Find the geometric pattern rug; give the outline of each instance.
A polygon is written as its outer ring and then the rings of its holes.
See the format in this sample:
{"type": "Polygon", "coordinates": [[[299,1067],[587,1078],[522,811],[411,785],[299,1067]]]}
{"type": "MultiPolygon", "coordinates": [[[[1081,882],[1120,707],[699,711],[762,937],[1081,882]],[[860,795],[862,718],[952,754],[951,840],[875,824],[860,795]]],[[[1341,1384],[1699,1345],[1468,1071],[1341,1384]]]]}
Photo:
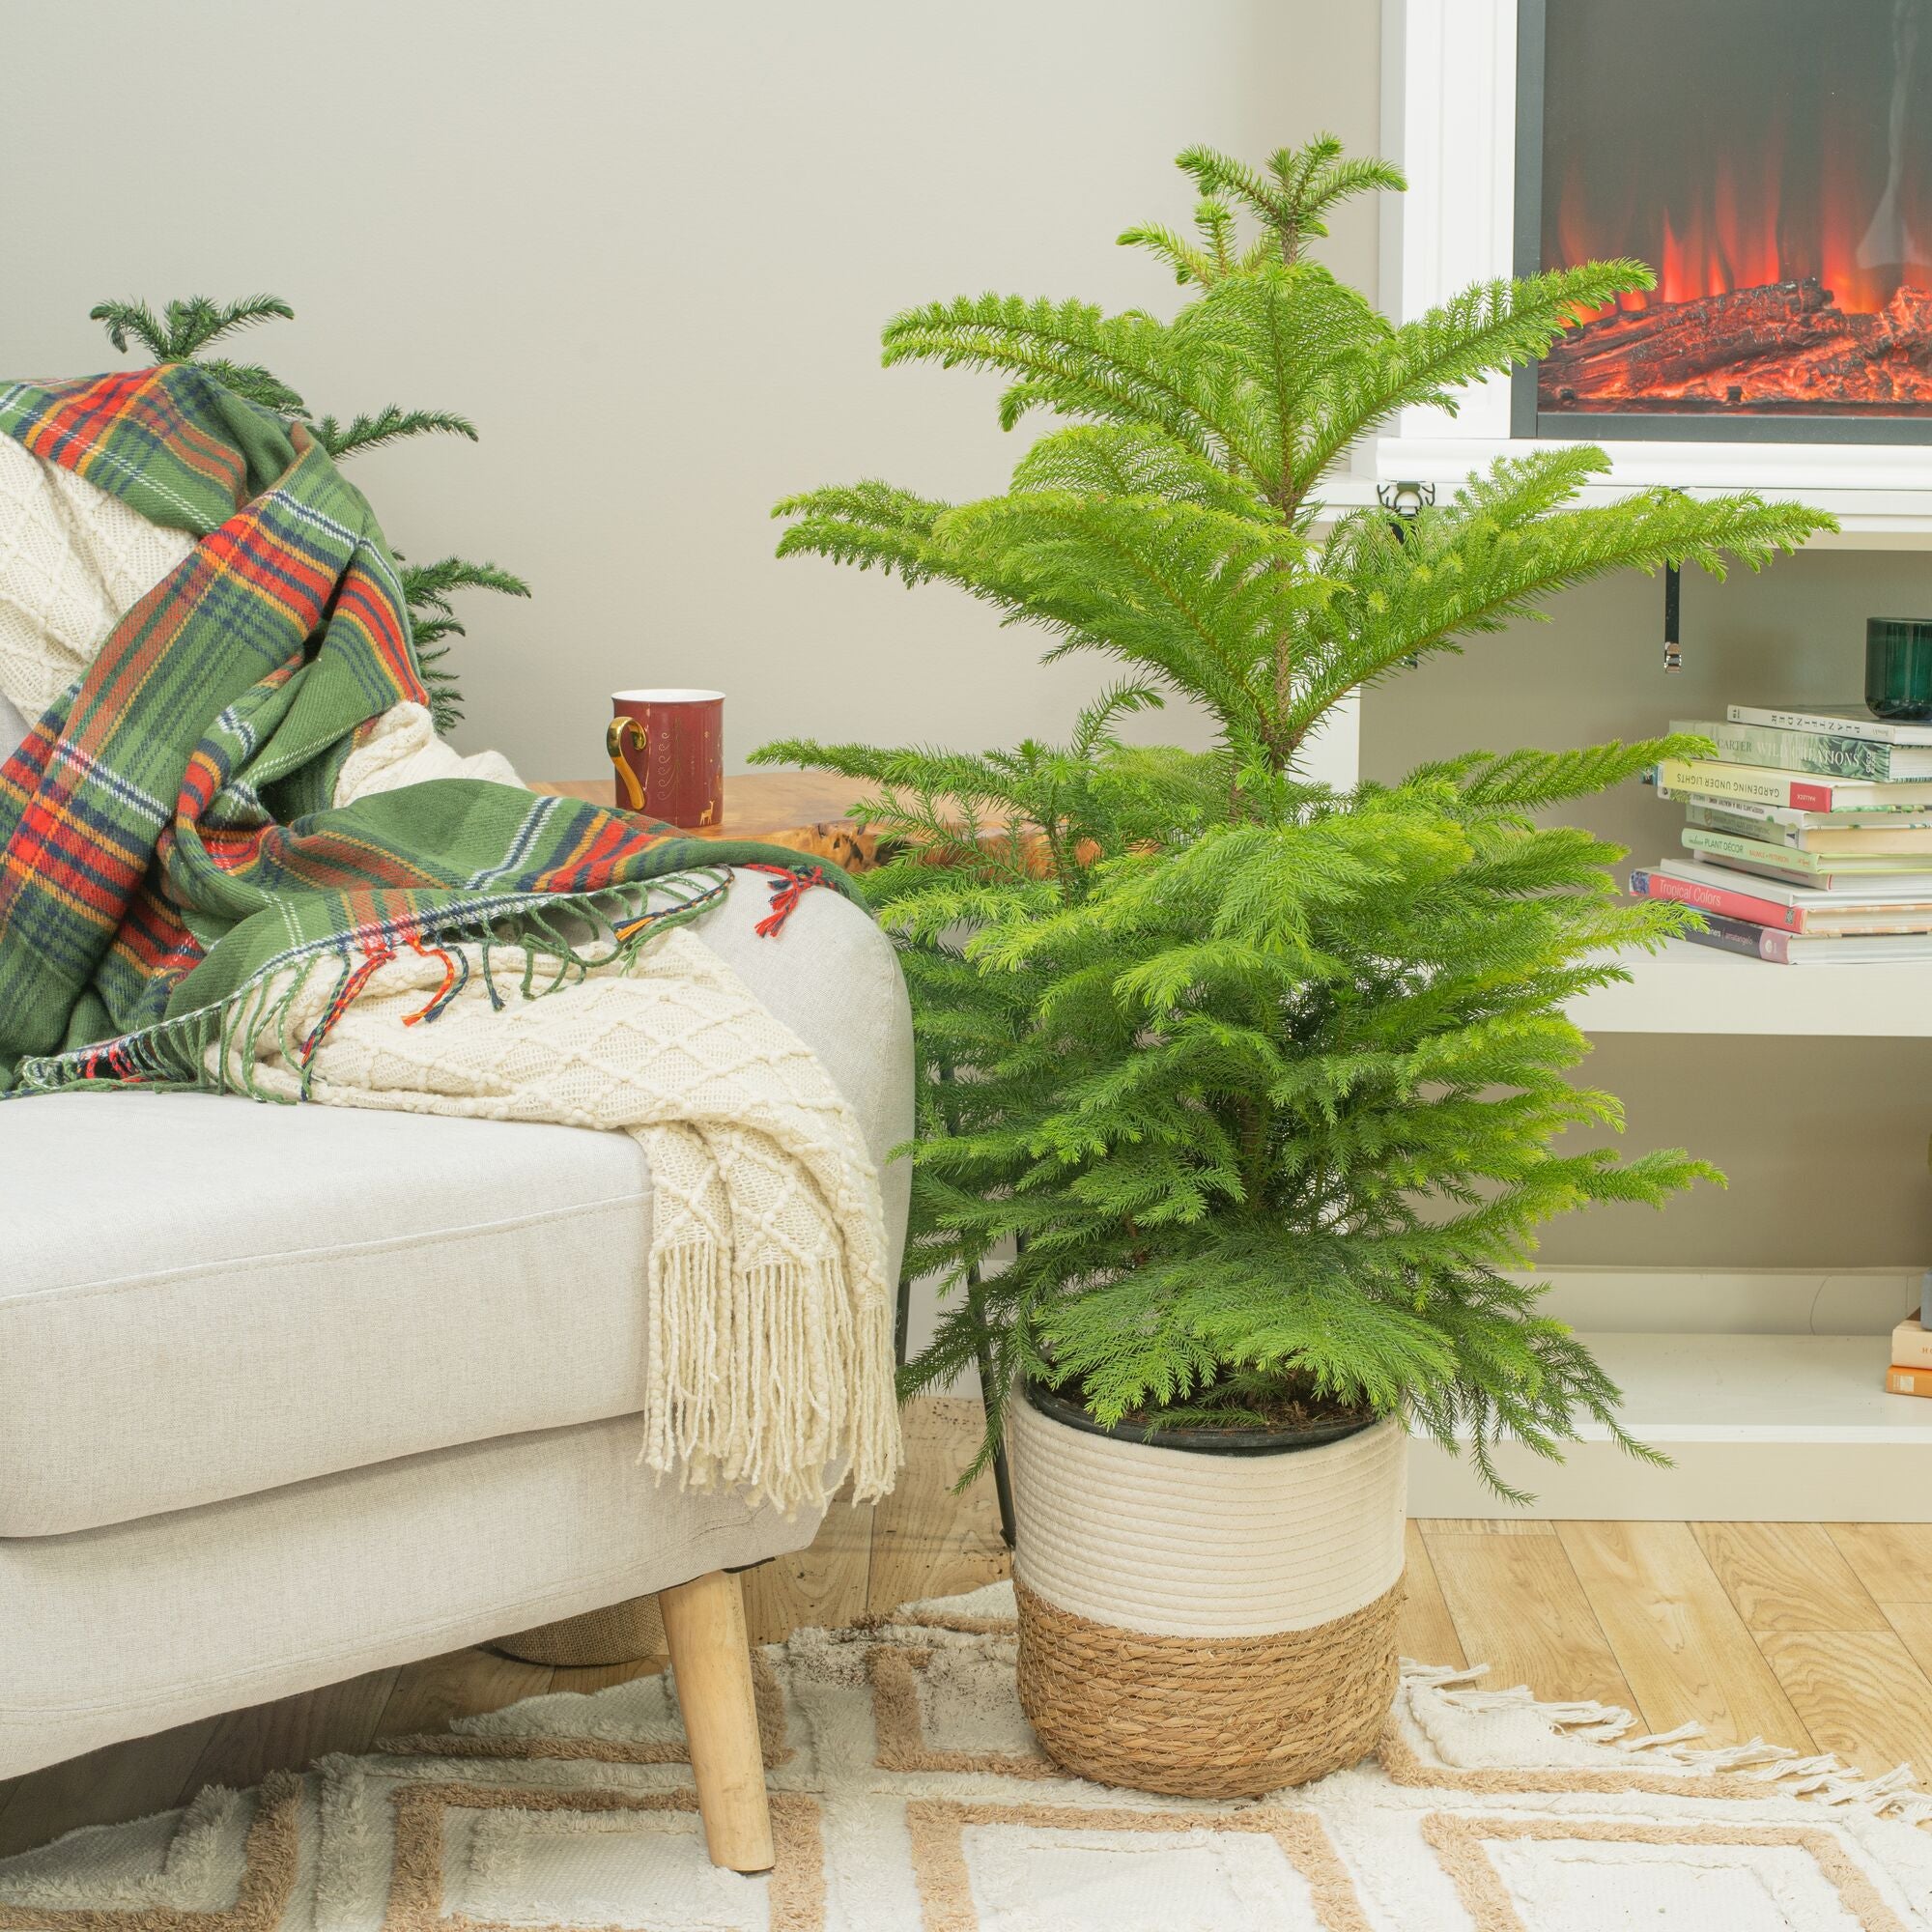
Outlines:
{"type": "Polygon", "coordinates": [[[910,1605],[869,1629],[801,1631],[754,1658],[778,1852],[776,1870],[756,1879],[715,1870],[707,1861],[669,1674],[637,1680],[592,1695],[555,1694],[270,1778],[252,1792],[205,1791],[184,1810],[131,1824],[89,1829],[0,1863],[0,1932],[1932,1932],[1932,1804],[1902,1772],[1875,1778],[1763,1745],[1702,1750],[1692,1731],[1639,1738],[1627,1712],[1484,1689],[1478,1673],[1408,1664],[1378,1753],[1360,1766],[1254,1803],[1188,1802],[1102,1787],[1065,1776],[1039,1754],[1015,1700],[1012,1590],[998,1583],[969,1595],[910,1605]]]}

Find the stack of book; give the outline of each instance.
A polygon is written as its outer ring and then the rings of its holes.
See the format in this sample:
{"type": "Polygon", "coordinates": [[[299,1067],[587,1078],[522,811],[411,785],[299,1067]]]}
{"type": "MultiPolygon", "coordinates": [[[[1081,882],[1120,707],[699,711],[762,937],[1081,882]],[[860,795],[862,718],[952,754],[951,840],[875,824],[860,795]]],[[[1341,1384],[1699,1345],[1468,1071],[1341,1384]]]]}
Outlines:
{"type": "Polygon", "coordinates": [[[1673,722],[1671,731],[1706,737],[1719,748],[1716,759],[1665,759],[1657,770],[1658,794],[1686,806],[1681,853],[1632,874],[1633,894],[1692,904],[1704,915],[1704,927],[1687,938],[1781,965],[1932,960],[1932,724],[1881,723],[1860,706],[1827,706],[1802,712],[1733,704],[1723,722],[1673,722]]]}
{"type": "Polygon", "coordinates": [[[1887,1373],[1885,1386],[1889,1393],[1932,1398],[1932,1335],[1920,1318],[1911,1318],[1897,1325],[1892,1332],[1891,1364],[1887,1373]]]}

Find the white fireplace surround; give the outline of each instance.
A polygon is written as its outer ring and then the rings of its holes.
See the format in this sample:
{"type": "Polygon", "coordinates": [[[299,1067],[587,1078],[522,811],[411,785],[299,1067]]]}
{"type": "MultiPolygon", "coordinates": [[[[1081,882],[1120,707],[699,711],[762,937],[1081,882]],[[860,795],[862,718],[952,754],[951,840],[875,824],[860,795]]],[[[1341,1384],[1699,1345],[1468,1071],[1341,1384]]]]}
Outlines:
{"type": "MultiPolygon", "coordinates": [[[[1379,275],[1381,303],[1396,319],[1410,319],[1471,283],[1508,275],[1514,268],[1517,0],[1382,0],[1382,151],[1405,167],[1410,189],[1382,204],[1379,275]]],[[[1932,548],[1932,445],[1607,440],[1611,476],[1590,496],[1606,497],[1634,487],[1666,484],[1699,495],[1747,489],[1772,497],[1800,497],[1837,516],[1841,531],[1814,542],[1862,549],[1932,548]]],[[[1410,480],[1446,486],[1532,440],[1511,437],[1510,383],[1500,378],[1466,393],[1459,414],[1406,411],[1393,432],[1361,448],[1340,495],[1367,498],[1373,484],[1410,480]]]]}

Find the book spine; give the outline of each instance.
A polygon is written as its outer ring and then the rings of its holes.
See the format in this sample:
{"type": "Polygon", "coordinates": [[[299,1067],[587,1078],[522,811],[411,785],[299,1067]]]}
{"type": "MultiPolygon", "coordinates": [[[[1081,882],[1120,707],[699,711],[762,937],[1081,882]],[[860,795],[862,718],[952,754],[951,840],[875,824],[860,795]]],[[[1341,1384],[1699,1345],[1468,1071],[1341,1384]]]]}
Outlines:
{"type": "Polygon", "coordinates": [[[1927,1333],[1918,1320],[1911,1320],[1896,1326],[1892,1332],[1891,1349],[1891,1367],[1932,1373],[1932,1333],[1927,1333]]]}
{"type": "Polygon", "coordinates": [[[1720,759],[1854,780],[1888,781],[1892,775],[1892,746],[1871,740],[1759,724],[1725,724],[1712,726],[1705,734],[1714,740],[1720,759]]]}
{"type": "Polygon", "coordinates": [[[1888,1367],[1884,1386],[1888,1393],[1932,1399],[1932,1371],[1909,1368],[1888,1367]]]}
{"type": "MultiPolygon", "coordinates": [[[[1800,849],[1805,827],[1774,808],[1748,806],[1742,802],[1719,804],[1691,799],[1685,801],[1687,823],[1697,828],[1726,833],[1760,843],[1800,849]]],[[[1660,789],[1660,796],[1667,797],[1671,794],[1660,789]]]]}
{"type": "Polygon", "coordinates": [[[1719,913],[1763,926],[1800,932],[1805,929],[1805,910],[1738,892],[1714,888],[1699,882],[1637,869],[1631,874],[1631,890],[1634,895],[1690,904],[1702,910],[1719,913]]]}
{"type": "Polygon", "coordinates": [[[1889,738],[1886,727],[1875,719],[1868,727],[1859,720],[1834,718],[1778,708],[1731,704],[1726,707],[1726,720],[1732,724],[1768,725],[1775,728],[1798,728],[1839,737],[1889,738]]]}
{"type": "Polygon", "coordinates": [[[1704,912],[1702,926],[1686,930],[1682,936],[1690,942],[1746,956],[1780,963],[1790,963],[1784,944],[1786,934],[1713,912],[1704,912]]]}
{"type": "Polygon", "coordinates": [[[1897,724],[1870,717],[1834,715],[1731,703],[1725,711],[1728,722],[1800,730],[1831,736],[1861,739],[1900,746],[1932,746],[1932,736],[1922,724],[1897,724]]]}
{"type": "Polygon", "coordinates": [[[1804,810],[1831,811],[1834,807],[1833,782],[1747,768],[1729,768],[1714,762],[1666,759],[1659,767],[1659,781],[1674,790],[1716,799],[1736,799],[1804,810]]]}
{"type": "Polygon", "coordinates": [[[1727,833],[1688,826],[1681,835],[1682,842],[1690,849],[1750,866],[1816,881],[1825,873],[1827,862],[1817,853],[1727,833]]]}

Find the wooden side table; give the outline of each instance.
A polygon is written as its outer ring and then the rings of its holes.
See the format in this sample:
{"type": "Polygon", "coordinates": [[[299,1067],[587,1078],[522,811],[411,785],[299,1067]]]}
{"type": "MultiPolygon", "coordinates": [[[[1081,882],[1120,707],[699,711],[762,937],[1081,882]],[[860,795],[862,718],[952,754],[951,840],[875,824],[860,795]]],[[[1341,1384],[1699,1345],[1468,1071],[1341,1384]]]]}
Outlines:
{"type": "MultiPolygon", "coordinates": [[[[845,812],[859,785],[855,781],[814,774],[753,772],[729,775],[724,779],[724,811],[721,822],[702,828],[679,828],[684,836],[704,840],[753,838],[837,864],[848,871],[872,869],[877,864],[878,835],[860,829],[845,812]]],[[[610,806],[616,805],[614,782],[609,774],[597,779],[531,783],[530,790],[610,806]]]]}

